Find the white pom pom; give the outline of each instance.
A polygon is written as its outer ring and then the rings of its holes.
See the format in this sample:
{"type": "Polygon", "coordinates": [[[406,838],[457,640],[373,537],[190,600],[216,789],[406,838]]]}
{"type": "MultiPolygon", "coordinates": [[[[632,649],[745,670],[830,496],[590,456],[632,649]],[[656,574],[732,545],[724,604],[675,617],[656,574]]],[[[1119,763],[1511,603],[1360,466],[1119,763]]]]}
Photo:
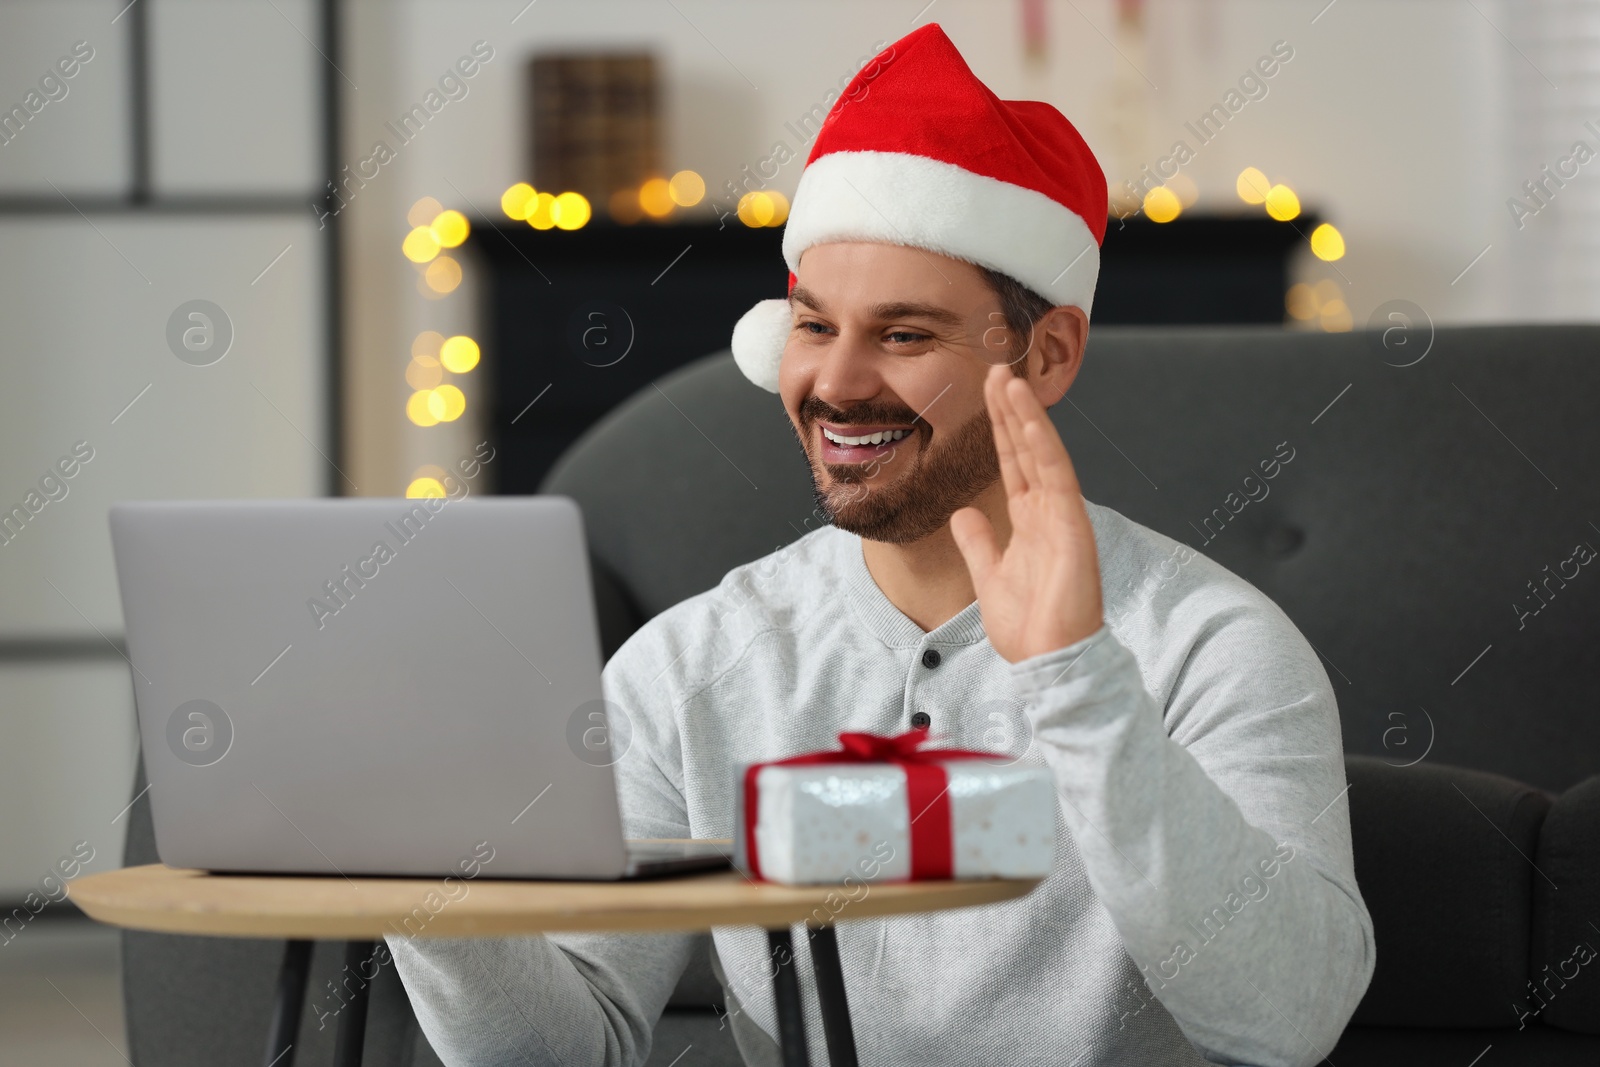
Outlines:
{"type": "Polygon", "coordinates": [[[792,313],[787,299],[767,299],[759,302],[743,315],[734,328],[731,346],[736,363],[747,378],[760,387],[772,392],[779,390],[779,365],[792,325],[792,313]]]}

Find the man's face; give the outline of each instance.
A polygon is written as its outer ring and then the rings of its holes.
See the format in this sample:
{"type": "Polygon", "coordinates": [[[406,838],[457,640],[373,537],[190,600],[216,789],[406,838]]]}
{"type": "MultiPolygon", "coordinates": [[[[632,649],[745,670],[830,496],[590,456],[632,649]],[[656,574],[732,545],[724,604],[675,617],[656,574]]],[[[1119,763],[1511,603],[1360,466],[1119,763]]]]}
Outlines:
{"type": "Polygon", "coordinates": [[[779,392],[810,465],[819,506],[836,526],[872,540],[904,544],[919,540],[943,527],[953,512],[969,504],[1000,476],[982,383],[991,366],[1014,361],[1028,339],[1014,350],[996,296],[975,267],[962,261],[904,246],[859,242],[814,245],[804,253],[790,300],[794,323],[780,365],[779,392]]]}

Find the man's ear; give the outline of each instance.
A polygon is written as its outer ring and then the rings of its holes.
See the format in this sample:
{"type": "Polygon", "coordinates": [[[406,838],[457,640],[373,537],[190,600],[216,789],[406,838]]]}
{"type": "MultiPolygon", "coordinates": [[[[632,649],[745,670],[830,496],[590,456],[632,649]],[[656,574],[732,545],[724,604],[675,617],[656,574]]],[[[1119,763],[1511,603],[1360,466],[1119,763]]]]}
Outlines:
{"type": "Polygon", "coordinates": [[[1037,369],[1030,367],[1029,382],[1042,406],[1049,407],[1059,400],[1070,388],[1080,369],[1089,329],[1089,317],[1080,307],[1062,304],[1047,311],[1035,325],[1034,346],[1039,362],[1037,369]]]}

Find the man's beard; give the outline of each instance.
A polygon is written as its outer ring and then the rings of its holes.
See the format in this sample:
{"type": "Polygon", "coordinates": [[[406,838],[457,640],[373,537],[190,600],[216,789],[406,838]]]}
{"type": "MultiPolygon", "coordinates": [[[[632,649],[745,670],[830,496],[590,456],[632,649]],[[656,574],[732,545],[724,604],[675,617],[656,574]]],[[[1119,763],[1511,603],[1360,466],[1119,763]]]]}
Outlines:
{"type": "MultiPolygon", "coordinates": [[[[1000,472],[988,410],[982,410],[953,432],[944,443],[928,447],[931,431],[925,422],[913,422],[923,444],[909,461],[893,450],[874,464],[820,464],[812,460],[809,440],[801,444],[812,473],[813,490],[818,509],[835,526],[870,540],[899,544],[916,542],[940,529],[955,511],[968,505],[998,479],[1000,472]],[[896,462],[912,464],[910,471],[889,479],[896,462]],[[820,465],[828,477],[828,488],[824,489],[817,470],[820,465]]],[[[850,418],[831,419],[832,410],[821,418],[861,424],[902,421],[896,418],[865,417],[853,411],[850,418]]],[[[801,415],[815,414],[802,405],[801,415]]],[[[815,423],[814,418],[804,421],[808,428],[815,423]]]]}

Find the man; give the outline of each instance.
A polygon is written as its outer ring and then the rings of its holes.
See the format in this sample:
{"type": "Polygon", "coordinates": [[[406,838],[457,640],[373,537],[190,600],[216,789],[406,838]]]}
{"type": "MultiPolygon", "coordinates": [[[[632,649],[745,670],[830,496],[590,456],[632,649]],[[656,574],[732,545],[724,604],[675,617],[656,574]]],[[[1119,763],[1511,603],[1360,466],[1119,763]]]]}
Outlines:
{"type": "MultiPolygon", "coordinates": [[[[1018,759],[1050,767],[1060,799],[1055,869],[1029,897],[992,907],[840,924],[837,934],[863,1061],[875,1064],[1318,1064],[1332,1048],[1373,974],[1373,929],[1353,875],[1339,720],[1329,680],[1309,646],[1273,602],[1217,565],[1110,510],[1086,502],[1045,408],[1066,394],[1082,361],[1107,205],[1105,177],[1070,122],[1045,103],[1000,101],[975,79],[941,29],[929,24],[888,48],[851,83],[816,139],[784,236],[790,295],[755,307],[734,331],[734,357],[751,380],[778,392],[810,464],[820,507],[832,522],[648,622],[605,667],[606,696],[631,716],[634,742],[617,769],[629,837],[731,837],[735,765],[831,747],[841,730],[895,733],[924,724],[956,747],[983,747],[993,708],[1018,710],[1018,759]]],[[[490,941],[389,941],[424,1030],[447,1063],[639,1064],[648,1053],[650,1032],[690,954],[690,936],[571,936],[490,941]]],[[[761,930],[728,927],[713,933],[736,1039],[749,1063],[777,1063],[769,963],[761,930]]],[[[804,937],[796,940],[813,1062],[826,1062],[804,937]]]]}

